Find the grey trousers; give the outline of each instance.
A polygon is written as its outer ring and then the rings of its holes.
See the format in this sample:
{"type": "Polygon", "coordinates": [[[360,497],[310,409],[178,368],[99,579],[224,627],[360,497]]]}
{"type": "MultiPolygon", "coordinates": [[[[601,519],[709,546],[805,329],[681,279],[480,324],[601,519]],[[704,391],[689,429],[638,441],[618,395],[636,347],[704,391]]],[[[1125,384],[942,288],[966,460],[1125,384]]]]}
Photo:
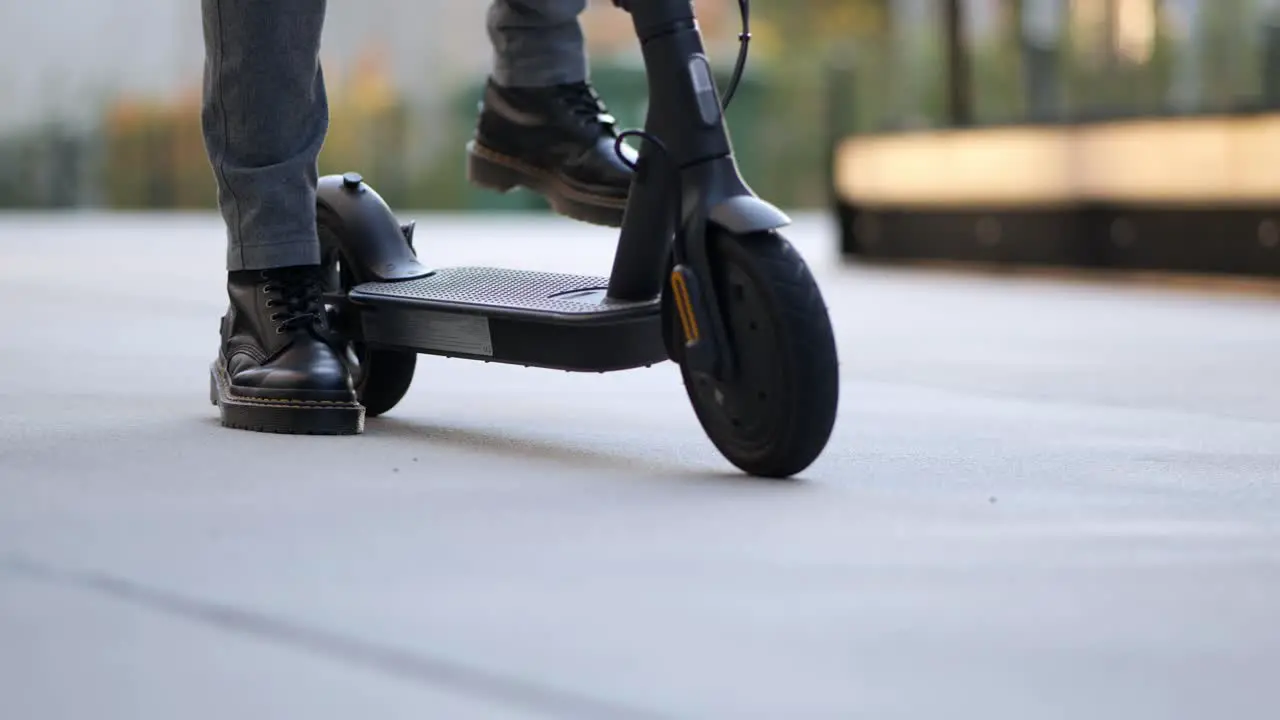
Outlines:
{"type": "MultiPolygon", "coordinates": [[[[227,271],[250,270],[318,263],[320,256],[315,221],[315,190],[318,177],[317,160],[329,123],[328,101],[318,56],[327,0],[202,0],[205,59],[202,118],[205,145],[216,180],[219,208],[227,229],[227,271]]],[[[493,0],[488,12],[487,27],[494,53],[492,76],[501,85],[527,87],[583,81],[587,77],[586,56],[578,18],[587,0],[493,0]]]]}

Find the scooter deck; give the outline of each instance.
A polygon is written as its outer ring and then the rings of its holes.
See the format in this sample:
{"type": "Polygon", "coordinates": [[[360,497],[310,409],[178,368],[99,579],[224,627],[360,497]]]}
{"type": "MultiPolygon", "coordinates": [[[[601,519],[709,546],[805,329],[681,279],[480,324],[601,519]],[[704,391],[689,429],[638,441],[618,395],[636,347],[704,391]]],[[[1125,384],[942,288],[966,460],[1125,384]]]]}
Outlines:
{"type": "Polygon", "coordinates": [[[348,298],[360,311],[360,338],[369,345],[405,349],[420,353],[576,371],[601,372],[647,366],[669,359],[662,339],[660,301],[623,302],[606,298],[606,278],[484,267],[439,268],[427,277],[401,281],[364,283],[352,289],[348,298]]]}

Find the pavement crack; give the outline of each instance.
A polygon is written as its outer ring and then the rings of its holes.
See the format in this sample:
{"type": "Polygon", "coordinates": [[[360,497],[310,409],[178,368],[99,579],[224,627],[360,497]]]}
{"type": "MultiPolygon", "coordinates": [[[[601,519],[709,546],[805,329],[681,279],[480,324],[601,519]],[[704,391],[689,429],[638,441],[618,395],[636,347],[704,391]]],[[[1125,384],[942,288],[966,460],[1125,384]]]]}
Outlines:
{"type": "Polygon", "coordinates": [[[670,717],[567,690],[549,687],[522,679],[305,625],[257,611],[189,597],[105,573],[61,569],[22,557],[0,558],[0,573],[34,582],[89,592],[162,614],[374,670],[384,674],[491,703],[495,702],[549,717],[600,720],[658,720],[670,717]]]}

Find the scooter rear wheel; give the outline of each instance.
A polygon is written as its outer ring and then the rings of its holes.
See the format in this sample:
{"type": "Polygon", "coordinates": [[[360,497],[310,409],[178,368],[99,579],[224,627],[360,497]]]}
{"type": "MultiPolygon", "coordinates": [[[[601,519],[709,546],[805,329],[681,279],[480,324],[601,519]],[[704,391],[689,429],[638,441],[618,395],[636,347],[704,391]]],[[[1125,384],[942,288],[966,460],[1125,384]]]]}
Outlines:
{"type": "MultiPolygon", "coordinates": [[[[375,417],[385,414],[396,406],[408,392],[415,374],[417,357],[416,353],[399,350],[388,350],[369,346],[362,342],[351,341],[351,349],[358,363],[358,373],[354,379],[357,399],[365,408],[366,417],[375,417]]],[[[341,252],[337,251],[333,256],[336,266],[336,277],[337,289],[344,295],[359,283],[346,264],[341,252]]],[[[341,231],[338,222],[320,213],[318,219],[318,229],[323,247],[336,249],[341,247],[334,237],[341,231]]]]}
{"type": "Polygon", "coordinates": [[[785,238],[774,232],[737,235],[714,230],[708,238],[715,292],[738,370],[730,382],[721,382],[680,363],[684,383],[693,409],[709,439],[732,464],[753,476],[789,478],[809,467],[823,451],[833,430],[839,399],[838,355],[831,325],[822,295],[806,263],[785,238]]]}

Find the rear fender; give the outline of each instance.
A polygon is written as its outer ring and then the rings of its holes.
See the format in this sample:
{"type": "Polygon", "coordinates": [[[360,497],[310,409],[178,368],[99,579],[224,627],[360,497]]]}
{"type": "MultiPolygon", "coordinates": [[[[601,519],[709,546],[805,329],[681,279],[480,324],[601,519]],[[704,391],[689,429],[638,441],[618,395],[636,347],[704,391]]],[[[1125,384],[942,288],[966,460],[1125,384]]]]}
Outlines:
{"type": "Polygon", "coordinates": [[[412,246],[412,223],[403,227],[385,201],[356,173],[320,177],[317,189],[317,223],[324,256],[328,262],[340,255],[344,265],[356,282],[408,280],[428,276],[433,272],[419,261],[412,246]]]}

